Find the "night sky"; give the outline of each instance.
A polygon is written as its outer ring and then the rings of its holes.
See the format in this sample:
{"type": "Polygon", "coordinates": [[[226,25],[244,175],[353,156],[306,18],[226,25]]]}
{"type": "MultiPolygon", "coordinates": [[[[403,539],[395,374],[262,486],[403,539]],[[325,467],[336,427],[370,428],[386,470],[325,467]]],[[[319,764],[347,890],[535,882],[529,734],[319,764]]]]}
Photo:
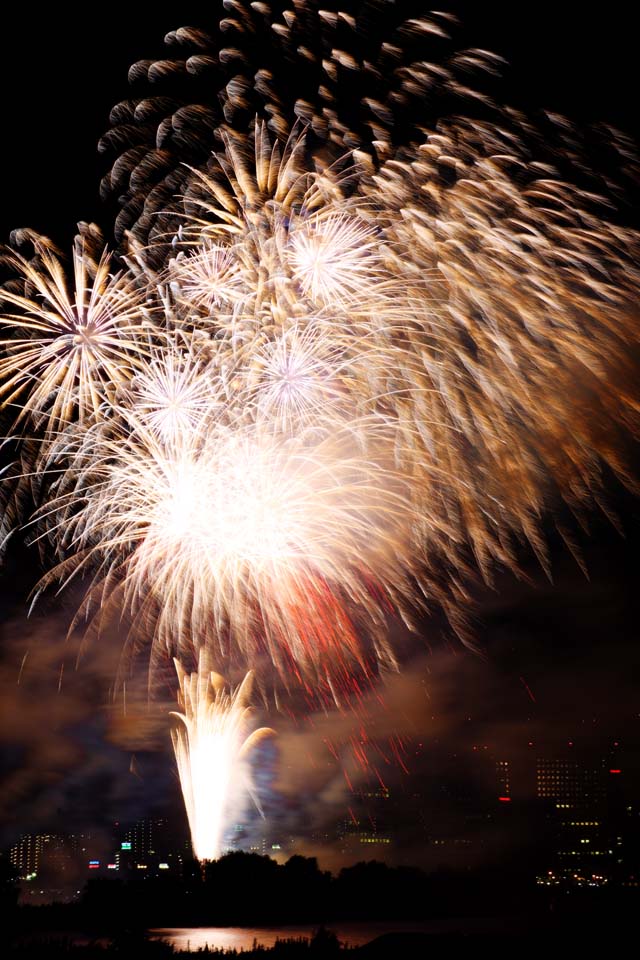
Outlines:
{"type": "MultiPolygon", "coordinates": [[[[494,755],[521,756],[530,742],[546,752],[559,751],[571,741],[596,755],[615,737],[628,760],[629,781],[638,795],[640,778],[633,764],[640,738],[637,630],[639,603],[635,569],[640,536],[640,503],[613,478],[605,484],[609,502],[619,518],[619,530],[596,508],[587,517],[589,530],[577,532],[589,579],[557,540],[549,523],[553,578],[549,582],[532,557],[523,557],[528,583],[499,571],[493,589],[472,584],[477,651],[472,652],[447,633],[437,615],[424,624],[424,636],[405,645],[402,673],[382,679],[382,704],[373,694],[367,707],[367,734],[373,740],[399,736],[405,744],[402,764],[375,753],[377,766],[398,803],[398,823],[402,821],[402,799],[443,769],[443,757],[470,756],[474,745],[488,745],[494,755]]],[[[88,648],[75,669],[77,651],[64,637],[75,608],[72,592],[44,601],[27,620],[27,595],[40,574],[37,552],[24,550],[18,536],[8,549],[1,578],[0,715],[0,848],[28,831],[82,829],[107,832],[113,819],[123,821],[181,807],[165,713],[173,707],[169,682],[148,704],[143,670],[129,681],[125,717],[122,690],[112,693],[120,649],[117,631],[88,648]]],[[[95,144],[107,126],[110,106],[127,96],[126,68],[136,59],[160,54],[163,34],[183,23],[198,23],[207,4],[180,4],[175,17],[131,15],[131,4],[112,3],[89,22],[79,5],[66,4],[37,15],[18,4],[4,24],[0,90],[3,130],[1,240],[15,227],[31,226],[67,246],[78,219],[109,223],[97,193],[103,166],[95,144]]],[[[637,136],[638,57],[627,5],[613,1],[588,14],[583,3],[505,4],[493,2],[452,4],[444,1],[434,6],[461,14],[469,44],[497,51],[509,61],[501,88],[502,99],[530,110],[549,108],[583,122],[607,120],[637,136]]],[[[359,720],[352,715],[320,714],[295,721],[272,711],[267,720],[280,734],[266,761],[260,788],[268,817],[285,832],[303,835],[310,821],[319,828],[340,818],[350,803],[345,777],[326,746],[359,738],[359,720]]],[[[345,746],[342,761],[359,789],[372,777],[351,764],[345,746]]],[[[402,851],[412,847],[412,838],[398,827],[402,851]]]]}

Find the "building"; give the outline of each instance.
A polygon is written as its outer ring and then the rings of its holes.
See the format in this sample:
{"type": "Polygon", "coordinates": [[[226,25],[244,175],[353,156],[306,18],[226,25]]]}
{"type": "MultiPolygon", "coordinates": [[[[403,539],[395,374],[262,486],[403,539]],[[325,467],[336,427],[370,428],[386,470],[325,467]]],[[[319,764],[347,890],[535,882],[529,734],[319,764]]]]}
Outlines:
{"type": "Polygon", "coordinates": [[[12,846],[9,852],[9,860],[18,872],[18,878],[22,880],[30,880],[38,876],[42,855],[42,848],[46,835],[25,835],[19,839],[17,843],[12,846]]]}
{"type": "Polygon", "coordinates": [[[180,876],[184,862],[193,858],[190,841],[168,818],[145,818],[137,821],[121,834],[122,838],[107,868],[123,874],[134,872],[154,876],[167,871],[180,876]]]}
{"type": "Polygon", "coordinates": [[[16,869],[22,884],[22,897],[33,903],[45,903],[55,899],[62,902],[74,899],[79,893],[92,869],[100,870],[102,861],[98,859],[92,837],[87,834],[59,834],[45,833],[25,835],[9,849],[9,859],[16,869]]]}
{"type": "Polygon", "coordinates": [[[621,770],[610,757],[592,758],[570,757],[565,755],[548,758],[538,757],[536,761],[536,796],[545,807],[548,827],[547,867],[539,872],[536,879],[539,885],[604,886],[618,879],[623,868],[623,804],[619,796],[621,770]]]}

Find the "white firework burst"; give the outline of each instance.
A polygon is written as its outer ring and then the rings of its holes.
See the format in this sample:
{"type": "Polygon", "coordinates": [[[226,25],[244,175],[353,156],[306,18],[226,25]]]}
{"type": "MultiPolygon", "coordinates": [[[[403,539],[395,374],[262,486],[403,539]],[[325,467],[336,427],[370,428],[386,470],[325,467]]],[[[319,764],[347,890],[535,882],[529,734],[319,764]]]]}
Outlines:
{"type": "Polygon", "coordinates": [[[309,297],[316,303],[333,308],[339,307],[345,309],[370,297],[381,263],[381,247],[380,232],[376,226],[364,222],[349,214],[332,210],[327,214],[317,214],[306,219],[298,218],[291,227],[289,238],[289,256],[294,279],[300,283],[302,294],[309,297]]]}
{"type": "Polygon", "coordinates": [[[0,391],[5,406],[22,398],[17,420],[29,416],[48,431],[54,431],[70,422],[75,413],[82,419],[98,412],[110,388],[127,381],[147,353],[141,295],[128,274],[110,272],[110,256],[105,252],[97,265],[86,254],[81,241],[73,249],[74,286],[70,290],[61,261],[43,245],[37,248],[37,262],[30,262],[15,252],[8,258],[28,290],[24,295],[7,289],[0,291],[0,300],[18,311],[1,315],[0,321],[12,336],[0,342],[6,354],[0,361],[0,391]]]}
{"type": "Polygon", "coordinates": [[[170,339],[160,340],[160,345],[151,348],[150,355],[140,367],[131,383],[129,391],[129,404],[135,419],[146,426],[160,439],[170,443],[179,437],[201,429],[208,419],[218,411],[223,401],[218,381],[208,359],[199,351],[177,338],[170,339]]]}
{"type": "Polygon", "coordinates": [[[188,305],[211,315],[221,312],[227,312],[247,294],[247,283],[233,249],[229,246],[205,243],[188,252],[181,251],[169,264],[169,280],[179,300],[188,305]]]}

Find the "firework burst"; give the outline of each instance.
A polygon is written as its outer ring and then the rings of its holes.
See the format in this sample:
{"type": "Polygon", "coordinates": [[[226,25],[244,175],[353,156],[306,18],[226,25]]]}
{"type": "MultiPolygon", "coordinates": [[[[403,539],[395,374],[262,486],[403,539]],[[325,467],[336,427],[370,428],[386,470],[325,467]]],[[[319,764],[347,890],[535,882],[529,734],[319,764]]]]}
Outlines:
{"type": "MultiPolygon", "coordinates": [[[[106,583],[119,592],[135,620],[160,649],[173,654],[178,636],[181,648],[216,651],[217,660],[245,663],[268,660],[285,676],[291,671],[347,675],[350,666],[366,665],[373,635],[381,650],[385,645],[385,614],[391,597],[402,607],[409,587],[399,585],[397,560],[408,539],[413,518],[411,492],[403,477],[382,461],[386,439],[381,430],[379,456],[370,460],[357,450],[359,433],[332,430],[321,436],[316,425],[295,437],[229,424],[227,410],[224,422],[211,417],[205,430],[173,432],[168,440],[147,425],[124,417],[120,426],[98,424],[59,452],[63,460],[71,454],[73,467],[57,481],[56,496],[51,493],[39,519],[65,559],[44,581],[90,569],[97,570],[98,595],[104,600],[106,583]],[[314,616],[304,613],[305,603],[313,608],[314,616]]],[[[373,450],[373,427],[367,437],[373,450]]],[[[90,588],[87,603],[97,595],[90,588]]]]}
{"type": "Polygon", "coordinates": [[[179,443],[179,437],[193,434],[216,410],[223,399],[216,397],[216,384],[213,371],[208,370],[208,361],[186,341],[179,337],[162,339],[159,344],[150,347],[148,356],[139,365],[129,386],[128,395],[124,401],[134,417],[141,425],[167,444],[179,443]]]}
{"type": "Polygon", "coordinates": [[[141,300],[130,277],[122,273],[110,274],[110,256],[105,252],[97,263],[92,262],[80,237],[73,250],[74,287],[69,289],[65,271],[59,259],[43,245],[36,245],[37,259],[33,263],[17,253],[9,255],[9,264],[19,276],[27,292],[20,294],[8,289],[0,290],[0,300],[18,311],[0,316],[1,323],[13,336],[0,342],[7,354],[0,361],[0,391],[5,407],[23,397],[16,420],[28,417],[51,433],[71,422],[76,414],[82,420],[97,412],[106,399],[106,391],[129,379],[146,350],[142,325],[141,300]]]}

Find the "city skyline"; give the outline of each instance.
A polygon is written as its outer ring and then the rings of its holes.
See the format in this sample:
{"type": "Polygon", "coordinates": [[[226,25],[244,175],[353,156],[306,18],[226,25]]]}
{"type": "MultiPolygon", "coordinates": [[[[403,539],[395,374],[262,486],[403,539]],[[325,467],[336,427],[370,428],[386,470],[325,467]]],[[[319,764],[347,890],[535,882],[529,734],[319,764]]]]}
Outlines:
{"type": "MultiPolygon", "coordinates": [[[[501,760],[486,744],[475,744],[467,754],[432,756],[431,778],[409,784],[404,798],[385,788],[354,792],[342,817],[303,837],[291,835],[266,820],[252,837],[245,822],[232,824],[222,855],[239,850],[271,857],[283,865],[292,857],[309,856],[316,858],[321,869],[334,872],[363,860],[379,859],[400,866],[419,866],[428,871],[513,868],[521,860],[519,871],[530,883],[548,887],[634,887],[640,884],[640,795],[635,784],[627,781],[629,757],[615,739],[596,752],[577,741],[540,749],[528,742],[520,753],[501,760]],[[408,832],[427,856],[417,859],[402,842],[408,832]]],[[[187,876],[193,856],[186,828],[177,810],[171,817],[144,818],[132,824],[113,822],[109,835],[55,833],[23,836],[7,853],[22,882],[22,902],[48,902],[52,899],[74,900],[90,877],[150,878],[187,876]]]]}

